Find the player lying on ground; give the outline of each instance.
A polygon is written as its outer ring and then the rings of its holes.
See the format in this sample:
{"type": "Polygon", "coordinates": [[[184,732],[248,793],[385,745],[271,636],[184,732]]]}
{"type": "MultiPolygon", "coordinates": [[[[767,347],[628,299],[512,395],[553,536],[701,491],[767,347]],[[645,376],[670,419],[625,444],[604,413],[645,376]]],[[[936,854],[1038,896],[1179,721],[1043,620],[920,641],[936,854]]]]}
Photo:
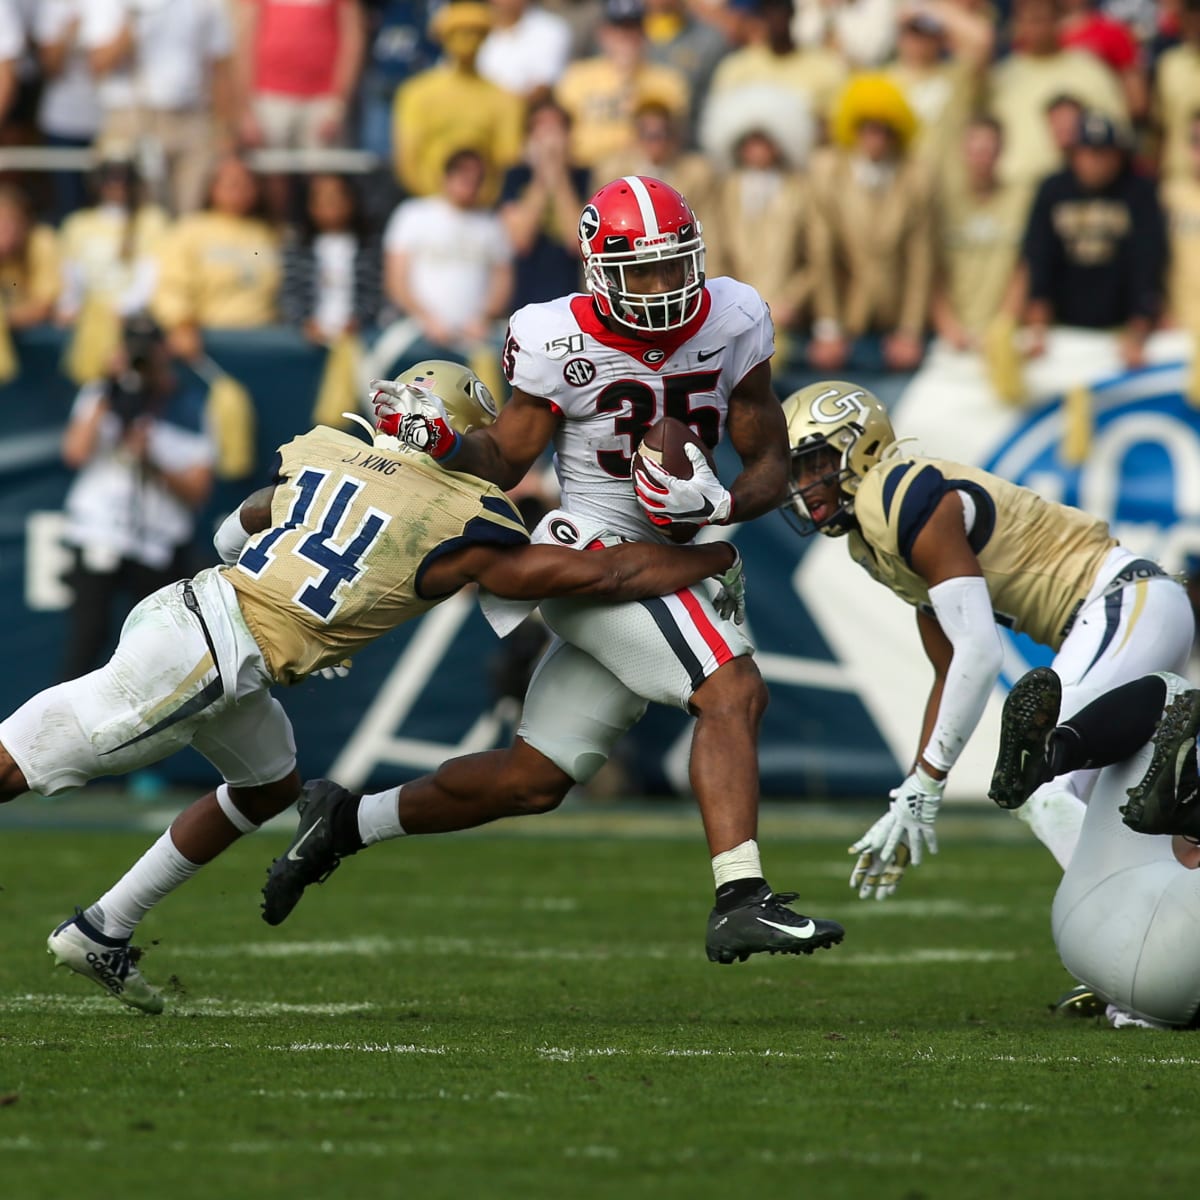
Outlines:
{"type": "Polygon", "coordinates": [[[1171,1027],[1194,1026],[1200,1002],[1200,951],[1196,948],[1200,914],[1200,782],[1196,765],[1196,742],[1200,721],[1200,693],[1179,675],[1164,672],[1148,675],[1107,691],[1058,725],[1063,686],[1054,671],[1040,667],[1019,679],[1006,701],[991,796],[1005,808],[1019,807],[1045,782],[1078,770],[1100,771],[1085,812],[1079,814],[1069,861],[1052,904],[1052,930],[1063,965],[1081,984],[1063,1000],[1076,1012],[1105,1012],[1115,1026],[1139,1022],[1171,1027]]]}
{"type": "MultiPolygon", "coordinates": [[[[781,505],[787,493],[789,444],[770,376],[773,331],[767,307],[754,289],[725,277],[706,282],[701,226],[683,196],[658,180],[632,176],[611,182],[594,195],[580,216],[579,238],[589,292],[522,308],[512,318],[503,358],[513,396],[494,425],[459,439],[432,404],[416,410],[380,395],[378,412],[392,421],[399,437],[449,465],[510,488],[552,440],[563,494],[562,508],[546,515],[533,537],[585,549],[599,538],[661,543],[676,526],[748,520],[781,505]],[[647,470],[632,487],[632,460],[643,437],[665,414],[687,423],[710,448],[726,433],[742,461],[742,471],[726,490],[695,445],[690,479],[647,470]]],[[[638,604],[569,599],[543,603],[540,612],[556,637],[529,685],[518,735],[510,749],[451,760],[431,776],[362,799],[325,780],[310,787],[292,851],[275,862],[265,893],[264,917],[272,925],[284,920],[306,887],[364,845],[407,834],[459,831],[500,817],[553,810],[573,785],[590,779],[651,700],[695,715],[689,775],[705,827],[717,894],[705,934],[707,957],[727,964],[758,952],[808,953],[843,939],[838,923],[808,918],[787,907],[794,895],[774,894],[764,878],[757,842],[758,784],[757,735],[767,695],[746,634],[714,607],[706,588],[692,587],[638,604]]],[[[490,608],[501,634],[523,616],[490,608]]]]}
{"type": "MultiPolygon", "coordinates": [[[[1114,686],[1153,671],[1183,668],[1195,629],[1186,593],[1159,566],[1121,547],[1104,522],[972,466],[903,452],[884,408],[870,392],[851,383],[825,380],[800,390],[783,402],[792,452],[793,493],[790,513],[802,532],[845,538],[852,558],[872,577],[916,608],[919,636],[935,672],[912,772],[892,793],[891,807],[850,850],[858,857],[850,880],[861,896],[882,899],[894,892],[908,863],[919,864],[924,846],[936,853],[935,821],[948,774],[978,722],[1002,667],[1001,623],[1055,650],[1054,668],[1063,682],[1063,709],[1070,714],[1114,686]]],[[[1093,775],[1076,771],[1049,781],[1034,796],[1022,815],[1065,869],[1093,775]]]]}
{"type": "MultiPolygon", "coordinates": [[[[372,446],[347,433],[319,427],[282,447],[279,483],[250,497],[217,533],[216,546],[226,564],[156,591],[131,611],[112,659],[100,670],[40,693],[0,724],[0,802],[32,790],[49,796],[102,775],[122,774],[154,763],[190,743],[211,762],[224,782],[188,807],[131,870],[91,906],[58,926],[47,943],[56,959],[138,1009],[161,1012],[162,998],[141,976],[130,950],[130,935],[147,910],[241,836],[294,803],[300,791],[291,723],[269,689],[336,666],[371,642],[473,582],[512,599],[583,595],[628,600],[658,595],[725,571],[740,595],[740,569],[734,549],[720,544],[694,548],[623,545],[583,555],[555,546],[532,546],[517,511],[498,488],[470,475],[445,471],[384,435],[372,446]]],[[[461,432],[490,424],[497,410],[476,376],[454,363],[427,362],[400,376],[398,389],[427,389],[447,411],[450,426],[461,432]]]]}

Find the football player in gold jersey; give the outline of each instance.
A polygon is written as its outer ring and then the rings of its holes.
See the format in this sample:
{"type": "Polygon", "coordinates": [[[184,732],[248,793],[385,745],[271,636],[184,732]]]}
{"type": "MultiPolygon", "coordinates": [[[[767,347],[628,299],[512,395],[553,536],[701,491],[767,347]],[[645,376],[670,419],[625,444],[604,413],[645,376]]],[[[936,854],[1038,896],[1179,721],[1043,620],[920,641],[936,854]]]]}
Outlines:
{"type": "MultiPolygon", "coordinates": [[[[134,771],[191,744],[221,773],[223,784],[187,808],[129,872],[91,906],[58,926],[47,943],[56,960],[104,987],[124,1003],[147,1012],[161,1012],[163,998],[140,976],[129,938],[147,910],[236,840],[290,805],[301,792],[291,725],[270,689],[335,667],[366,645],[473,582],[501,597],[595,596],[618,601],[654,597],[724,572],[728,589],[741,590],[737,552],[723,543],[691,548],[623,544],[584,553],[558,546],[534,546],[514,506],[496,486],[471,476],[449,472],[383,434],[370,445],[351,434],[320,426],[283,446],[278,483],[249,498],[223,525],[214,541],[225,564],[159,590],[132,610],[113,657],[102,669],[40,693],[0,724],[0,803],[30,790],[50,795],[104,775],[134,771]]],[[[492,423],[497,408],[479,379],[457,363],[425,362],[402,375],[396,384],[438,397],[459,432],[492,423]]]]}
{"type": "MultiPolygon", "coordinates": [[[[894,892],[908,863],[920,864],[923,849],[937,853],[934,824],[947,776],[979,720],[1002,667],[1002,646],[997,625],[1024,632],[1055,652],[1054,669],[1063,684],[1062,711],[1069,715],[1109,688],[1154,671],[1183,669],[1193,637],[1193,622],[1186,594],[1158,565],[1121,548],[1104,523],[1077,509],[1051,502],[979,468],[909,453],[898,443],[884,406],[868,390],[844,381],[821,381],[798,391],[783,402],[792,454],[792,493],[787,510],[803,532],[845,538],[852,557],[867,573],[915,608],[920,639],[935,672],[911,773],[891,794],[891,807],[850,850],[858,856],[850,881],[862,897],[882,899],[894,892]]],[[[1065,869],[1077,839],[1093,774],[1085,770],[1064,775],[1035,792],[1022,814],[1065,869]]],[[[1016,807],[1025,797],[994,796],[1002,807],[1016,807]]]]}

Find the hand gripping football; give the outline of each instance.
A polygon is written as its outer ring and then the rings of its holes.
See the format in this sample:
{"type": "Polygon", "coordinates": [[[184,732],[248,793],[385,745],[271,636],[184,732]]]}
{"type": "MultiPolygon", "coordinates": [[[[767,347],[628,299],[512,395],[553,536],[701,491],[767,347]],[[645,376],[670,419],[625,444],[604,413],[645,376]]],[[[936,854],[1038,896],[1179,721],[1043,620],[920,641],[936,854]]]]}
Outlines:
{"type": "MultiPolygon", "coordinates": [[[[690,479],[693,475],[693,467],[684,450],[688,443],[697,446],[715,472],[715,464],[711,450],[689,425],[675,418],[663,417],[652,425],[647,430],[634,455],[632,467],[636,473],[642,460],[651,462],[677,478],[690,479]]],[[[693,539],[702,527],[697,523],[675,522],[663,528],[672,541],[684,543],[693,539]]]]}

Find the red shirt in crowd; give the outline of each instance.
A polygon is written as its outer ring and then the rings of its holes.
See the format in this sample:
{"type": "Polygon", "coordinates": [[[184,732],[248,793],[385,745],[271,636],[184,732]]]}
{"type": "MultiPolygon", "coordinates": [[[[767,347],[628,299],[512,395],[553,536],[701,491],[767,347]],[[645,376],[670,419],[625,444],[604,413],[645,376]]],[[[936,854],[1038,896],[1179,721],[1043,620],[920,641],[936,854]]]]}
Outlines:
{"type": "Polygon", "coordinates": [[[257,91],[310,99],[331,94],[334,86],[333,74],[339,37],[341,6],[354,0],[243,0],[258,8],[254,52],[254,87],[257,91]]]}

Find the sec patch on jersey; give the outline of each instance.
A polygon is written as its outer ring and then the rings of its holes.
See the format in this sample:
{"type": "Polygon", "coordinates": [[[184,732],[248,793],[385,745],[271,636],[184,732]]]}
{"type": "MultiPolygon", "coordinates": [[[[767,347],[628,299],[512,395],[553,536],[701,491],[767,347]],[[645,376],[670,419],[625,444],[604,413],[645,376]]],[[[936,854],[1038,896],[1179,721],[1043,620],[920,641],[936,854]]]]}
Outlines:
{"type": "MultiPolygon", "coordinates": [[[[667,416],[660,419],[648,428],[634,455],[632,468],[636,473],[642,460],[652,462],[676,478],[691,479],[694,468],[685,451],[687,444],[698,446],[715,473],[715,462],[711,450],[689,425],[675,418],[667,416]]],[[[680,543],[691,541],[700,530],[700,524],[677,522],[664,529],[672,541],[680,543]]]]}

